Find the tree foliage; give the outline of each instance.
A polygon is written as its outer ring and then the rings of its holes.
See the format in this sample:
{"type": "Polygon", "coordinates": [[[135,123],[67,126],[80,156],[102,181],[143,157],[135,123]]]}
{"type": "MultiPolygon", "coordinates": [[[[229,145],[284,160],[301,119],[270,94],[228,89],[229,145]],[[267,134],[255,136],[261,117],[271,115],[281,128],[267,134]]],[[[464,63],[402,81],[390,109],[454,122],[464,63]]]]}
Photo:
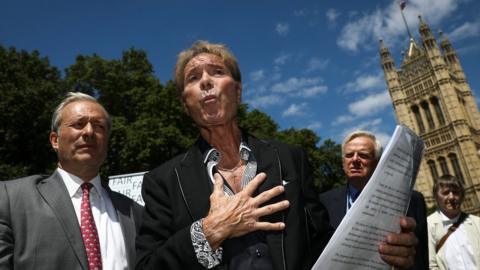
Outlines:
{"type": "Polygon", "coordinates": [[[25,51],[18,51],[14,48],[5,48],[0,45],[0,152],[0,179],[12,178],[50,170],[55,167],[55,155],[50,146],[49,139],[49,131],[52,112],[64,93],[59,71],[54,67],[50,66],[48,59],[40,56],[38,51],[29,52],[25,51]]]}
{"type": "MultiPolygon", "coordinates": [[[[54,169],[56,158],[48,142],[50,118],[54,108],[67,91],[79,91],[95,96],[109,112],[113,122],[113,126],[108,156],[101,173],[105,176],[149,170],[187,149],[198,138],[198,133],[190,118],[186,115],[175,91],[175,85],[170,81],[163,86],[155,76],[153,68],[144,51],[132,48],[123,52],[121,59],[108,60],[96,55],[79,55],[74,63],[66,69],[64,79],[55,67],[51,67],[47,58],[41,58],[37,51],[29,53],[24,51],[17,52],[14,48],[6,49],[0,46],[0,89],[2,96],[0,103],[1,114],[0,135],[0,176],[2,180],[34,173],[49,173],[54,169]]],[[[341,165],[340,146],[331,140],[326,140],[319,146],[320,138],[309,129],[293,129],[279,130],[278,124],[268,115],[256,109],[248,110],[248,104],[243,104],[238,111],[238,119],[240,126],[261,139],[276,139],[287,143],[302,145],[306,150],[318,186],[322,191],[342,182],[343,176],[341,165]]]]}

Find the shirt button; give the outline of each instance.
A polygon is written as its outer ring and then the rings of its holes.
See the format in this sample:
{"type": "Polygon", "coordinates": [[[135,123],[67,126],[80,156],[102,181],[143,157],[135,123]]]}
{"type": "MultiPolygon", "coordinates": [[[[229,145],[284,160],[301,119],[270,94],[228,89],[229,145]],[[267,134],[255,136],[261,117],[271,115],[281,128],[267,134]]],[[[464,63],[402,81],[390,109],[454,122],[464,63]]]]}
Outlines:
{"type": "Polygon", "coordinates": [[[257,257],[261,257],[262,254],[261,253],[259,249],[256,249],[255,252],[257,257]]]}

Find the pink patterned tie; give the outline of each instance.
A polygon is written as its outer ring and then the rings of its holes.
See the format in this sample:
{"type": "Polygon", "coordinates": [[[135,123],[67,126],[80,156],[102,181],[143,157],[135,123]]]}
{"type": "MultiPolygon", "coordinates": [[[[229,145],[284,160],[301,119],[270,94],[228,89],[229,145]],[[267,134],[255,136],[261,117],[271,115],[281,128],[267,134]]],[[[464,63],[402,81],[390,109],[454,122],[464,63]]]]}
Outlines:
{"type": "Polygon", "coordinates": [[[81,186],[82,190],[81,213],[81,230],[82,236],[84,243],[90,270],[102,270],[102,263],[100,247],[98,235],[94,219],[92,213],[90,203],[90,190],[93,185],[90,183],[83,183],[81,186]]]}

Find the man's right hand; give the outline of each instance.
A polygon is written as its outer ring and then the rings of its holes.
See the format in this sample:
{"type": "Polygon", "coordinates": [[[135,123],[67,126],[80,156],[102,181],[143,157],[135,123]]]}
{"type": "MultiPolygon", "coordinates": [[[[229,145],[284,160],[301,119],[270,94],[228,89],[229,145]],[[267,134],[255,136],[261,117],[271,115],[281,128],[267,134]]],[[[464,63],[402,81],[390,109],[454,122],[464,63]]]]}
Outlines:
{"type": "Polygon", "coordinates": [[[220,246],[222,242],[228,238],[241,236],[253,231],[262,230],[283,230],[286,225],[282,222],[272,223],[259,221],[260,217],[274,213],[288,208],[289,202],[285,200],[276,203],[260,206],[266,202],[284,192],[284,187],[280,185],[263,192],[255,197],[251,197],[258,187],[266,178],[266,173],[260,173],[250,181],[244,189],[233,196],[224,195],[223,180],[219,174],[214,175],[215,180],[213,192],[210,197],[210,209],[208,214],[203,221],[203,231],[208,242],[211,248],[215,250],[220,246]]]}

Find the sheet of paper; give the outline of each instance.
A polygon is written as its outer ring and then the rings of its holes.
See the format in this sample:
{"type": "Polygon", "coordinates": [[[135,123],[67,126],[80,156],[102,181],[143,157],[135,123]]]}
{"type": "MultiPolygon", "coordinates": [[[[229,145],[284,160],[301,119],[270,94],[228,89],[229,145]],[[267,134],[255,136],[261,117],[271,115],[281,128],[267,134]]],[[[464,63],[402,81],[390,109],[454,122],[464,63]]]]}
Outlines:
{"type": "Polygon", "coordinates": [[[383,241],[388,233],[400,231],[399,219],[406,214],[408,207],[412,189],[417,175],[424,148],[424,142],[415,133],[403,125],[398,125],[384,151],[375,171],[360,195],[347,213],[312,269],[312,270],[329,269],[343,270],[354,269],[373,269],[382,270],[391,268],[380,257],[378,250],[378,244],[383,241]]]}

